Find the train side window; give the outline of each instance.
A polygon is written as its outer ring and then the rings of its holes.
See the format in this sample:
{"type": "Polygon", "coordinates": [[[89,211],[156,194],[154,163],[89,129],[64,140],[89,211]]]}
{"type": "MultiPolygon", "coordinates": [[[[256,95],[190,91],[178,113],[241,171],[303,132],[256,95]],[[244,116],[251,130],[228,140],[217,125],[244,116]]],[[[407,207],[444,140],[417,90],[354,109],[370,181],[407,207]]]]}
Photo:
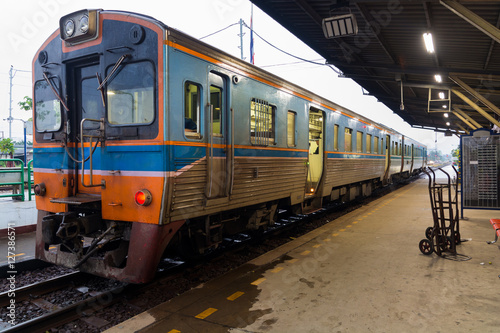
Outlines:
{"type": "Polygon", "coordinates": [[[376,136],[374,138],[374,152],[375,154],[379,154],[380,152],[379,138],[380,137],[376,136]]]}
{"type": "Polygon", "coordinates": [[[184,89],[184,132],[186,137],[195,138],[201,138],[200,129],[200,112],[201,86],[197,84],[190,82],[186,82],[184,89]]]}
{"type": "MultiPolygon", "coordinates": [[[[153,64],[147,61],[131,63],[122,66],[122,67],[108,85],[107,92],[107,110],[108,122],[113,125],[145,125],[150,124],[154,121],[155,113],[155,70],[153,64]]],[[[108,68],[108,72],[111,72],[112,68],[108,68]]]]}
{"type": "Polygon", "coordinates": [[[339,143],[339,125],[335,124],[334,127],[334,150],[337,151],[339,150],[339,146],[338,141],[339,143]]]}
{"type": "MultiPolygon", "coordinates": [[[[35,128],[39,132],[51,132],[58,131],[61,127],[62,121],[61,104],[48,82],[43,80],[35,82],[34,93],[35,128]]],[[[49,78],[54,89],[60,94],[59,87],[60,87],[59,80],[55,78],[49,78]]]]}
{"type": "Polygon", "coordinates": [[[344,144],[345,152],[352,152],[352,129],[348,128],[345,128],[344,133],[344,144]]]}
{"type": "Polygon", "coordinates": [[[357,131],[356,140],[357,138],[357,153],[362,153],[363,151],[363,132],[357,131]]]}
{"type": "Polygon", "coordinates": [[[266,146],[275,143],[275,132],[274,125],[275,111],[275,107],[271,105],[266,101],[258,99],[253,98],[251,101],[250,112],[250,125],[251,143],[253,144],[266,146]]]}
{"type": "Polygon", "coordinates": [[[296,112],[290,111],[288,111],[287,118],[287,143],[289,147],[295,147],[296,145],[295,135],[296,127],[296,112]]]}
{"type": "Polygon", "coordinates": [[[371,134],[367,134],[366,137],[366,153],[372,153],[372,136],[371,134]]]}

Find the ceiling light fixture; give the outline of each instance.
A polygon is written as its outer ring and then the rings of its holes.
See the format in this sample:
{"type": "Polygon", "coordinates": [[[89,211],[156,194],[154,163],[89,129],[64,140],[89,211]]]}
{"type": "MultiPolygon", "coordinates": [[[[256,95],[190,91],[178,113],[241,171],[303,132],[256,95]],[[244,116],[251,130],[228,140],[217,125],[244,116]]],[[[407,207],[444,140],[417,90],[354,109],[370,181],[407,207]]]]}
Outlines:
{"type": "Polygon", "coordinates": [[[441,75],[437,74],[435,76],[434,74],[435,81],[439,83],[443,82],[442,81],[442,79],[441,75]]]}
{"type": "Polygon", "coordinates": [[[428,53],[433,53],[435,52],[432,35],[430,32],[423,34],[423,37],[426,49],[428,53]]]}

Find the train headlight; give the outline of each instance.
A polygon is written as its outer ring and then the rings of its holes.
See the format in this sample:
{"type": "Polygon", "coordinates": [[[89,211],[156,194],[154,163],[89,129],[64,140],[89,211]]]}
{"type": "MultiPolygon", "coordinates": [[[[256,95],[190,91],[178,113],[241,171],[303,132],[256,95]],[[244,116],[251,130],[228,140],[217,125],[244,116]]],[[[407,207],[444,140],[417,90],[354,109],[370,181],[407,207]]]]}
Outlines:
{"type": "Polygon", "coordinates": [[[60,37],[69,45],[74,45],[96,39],[99,34],[98,30],[99,24],[99,10],[81,10],[62,17],[59,22],[60,28],[60,37]]]}
{"type": "Polygon", "coordinates": [[[75,25],[74,21],[70,19],[71,20],[66,21],[64,25],[65,33],[65,35],[69,37],[73,36],[75,29],[75,25]]]}
{"type": "Polygon", "coordinates": [[[39,183],[34,186],[34,192],[36,196],[44,196],[46,193],[46,187],[44,183],[39,183]]]}
{"type": "Polygon", "coordinates": [[[136,191],[135,197],[135,203],[141,206],[148,206],[152,201],[152,195],[149,190],[144,189],[137,192],[136,191]]]}
{"type": "Polygon", "coordinates": [[[80,32],[85,33],[87,33],[89,29],[89,20],[88,16],[85,15],[80,18],[79,27],[80,25],[80,32]]]}

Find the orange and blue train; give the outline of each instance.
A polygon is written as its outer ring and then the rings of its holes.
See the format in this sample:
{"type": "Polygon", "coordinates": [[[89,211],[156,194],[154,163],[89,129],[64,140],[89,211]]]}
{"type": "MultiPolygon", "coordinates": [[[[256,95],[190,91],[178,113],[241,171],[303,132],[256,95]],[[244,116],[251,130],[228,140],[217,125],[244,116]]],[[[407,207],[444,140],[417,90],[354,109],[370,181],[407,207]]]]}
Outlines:
{"type": "Polygon", "coordinates": [[[347,201],[370,194],[376,187],[419,173],[426,165],[427,147],[390,128],[372,121],[315,94],[172,28],[153,18],[130,12],[99,10],[83,10],[61,17],[59,29],[48,38],[35,55],[33,65],[34,170],[37,217],[36,257],[55,264],[76,268],[97,275],[140,284],[152,279],[163,256],[172,254],[189,256],[206,253],[218,247],[226,235],[263,230],[275,223],[278,211],[287,210],[293,213],[305,213],[319,209],[330,201],[347,201]]]}

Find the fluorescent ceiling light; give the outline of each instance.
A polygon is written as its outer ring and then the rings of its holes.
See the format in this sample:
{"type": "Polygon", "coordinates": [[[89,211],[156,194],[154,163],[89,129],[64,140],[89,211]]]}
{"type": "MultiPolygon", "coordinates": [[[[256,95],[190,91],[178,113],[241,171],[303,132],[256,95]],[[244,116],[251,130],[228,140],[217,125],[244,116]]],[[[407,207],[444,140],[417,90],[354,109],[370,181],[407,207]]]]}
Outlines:
{"type": "Polygon", "coordinates": [[[447,118],[449,117],[448,113],[444,113],[444,117],[447,118]]]}
{"type": "Polygon", "coordinates": [[[440,83],[442,82],[442,78],[441,75],[437,74],[434,76],[436,82],[440,83]]]}
{"type": "Polygon", "coordinates": [[[435,52],[432,35],[431,33],[424,33],[423,35],[425,46],[427,50],[428,53],[433,53],[435,52]]]}
{"type": "Polygon", "coordinates": [[[450,122],[446,122],[446,125],[449,126],[450,126],[450,122]]]}
{"type": "Polygon", "coordinates": [[[444,92],[439,92],[439,93],[438,95],[440,99],[445,99],[445,95],[444,92]]]}

